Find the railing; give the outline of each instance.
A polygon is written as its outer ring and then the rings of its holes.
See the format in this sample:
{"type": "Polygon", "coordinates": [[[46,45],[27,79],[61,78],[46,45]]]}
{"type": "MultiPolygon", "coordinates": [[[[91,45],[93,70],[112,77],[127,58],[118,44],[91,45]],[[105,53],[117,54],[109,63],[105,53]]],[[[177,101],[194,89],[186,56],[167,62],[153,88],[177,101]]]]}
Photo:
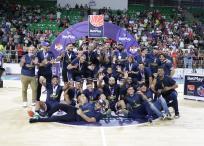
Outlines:
{"type": "MultiPolygon", "coordinates": [[[[178,58],[176,59],[176,63],[174,65],[175,68],[204,68],[204,56],[199,56],[201,57],[193,57],[191,62],[191,60],[189,60],[186,62],[183,57],[178,58]]],[[[10,50],[12,51],[6,51],[6,53],[4,55],[4,62],[7,63],[19,63],[22,55],[23,55],[27,52],[21,52],[14,50],[10,50]]]]}

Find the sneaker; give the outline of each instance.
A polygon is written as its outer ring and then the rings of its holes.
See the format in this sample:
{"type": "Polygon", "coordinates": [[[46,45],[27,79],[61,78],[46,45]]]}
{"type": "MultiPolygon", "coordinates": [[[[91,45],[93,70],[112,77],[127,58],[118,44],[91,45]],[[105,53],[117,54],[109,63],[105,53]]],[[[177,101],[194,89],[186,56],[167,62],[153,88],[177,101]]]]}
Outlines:
{"type": "Polygon", "coordinates": [[[151,116],[149,119],[148,117],[148,122],[151,123],[153,122],[153,118],[151,116]]]}
{"type": "Polygon", "coordinates": [[[31,118],[30,120],[29,118],[29,123],[35,123],[39,121],[35,118],[31,118]]]}
{"type": "Polygon", "coordinates": [[[45,117],[48,117],[48,114],[45,112],[38,111],[40,112],[38,113],[41,118],[43,117],[47,118],[45,117]]]}
{"type": "Polygon", "coordinates": [[[23,102],[22,107],[27,107],[27,102],[23,102]]]}
{"type": "Polygon", "coordinates": [[[167,115],[166,114],[162,114],[161,119],[161,120],[165,120],[167,117],[167,115]]]}
{"type": "Polygon", "coordinates": [[[180,116],[178,112],[177,114],[175,114],[174,118],[176,119],[180,118],[180,116]]]}

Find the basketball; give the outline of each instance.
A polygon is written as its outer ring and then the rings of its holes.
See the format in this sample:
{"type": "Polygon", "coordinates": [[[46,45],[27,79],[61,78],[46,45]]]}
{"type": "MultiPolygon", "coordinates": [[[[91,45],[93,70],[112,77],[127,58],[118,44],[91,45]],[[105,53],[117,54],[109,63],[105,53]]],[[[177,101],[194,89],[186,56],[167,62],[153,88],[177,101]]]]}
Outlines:
{"type": "Polygon", "coordinates": [[[28,110],[27,112],[29,116],[29,117],[33,117],[34,116],[34,112],[32,110],[28,110]]]}

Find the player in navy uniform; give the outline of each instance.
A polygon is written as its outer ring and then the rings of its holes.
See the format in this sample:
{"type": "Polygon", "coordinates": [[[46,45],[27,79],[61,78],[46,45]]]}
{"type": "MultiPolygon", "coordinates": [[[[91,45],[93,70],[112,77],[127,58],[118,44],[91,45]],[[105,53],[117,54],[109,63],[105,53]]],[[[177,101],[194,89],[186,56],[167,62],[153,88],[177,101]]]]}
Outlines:
{"type": "Polygon", "coordinates": [[[43,49],[43,50],[37,53],[38,60],[39,62],[38,79],[37,94],[37,101],[40,101],[41,92],[41,88],[42,86],[39,81],[40,76],[42,76],[46,78],[46,82],[49,83],[51,83],[52,75],[52,64],[54,64],[55,63],[54,58],[54,54],[50,51],[49,50],[49,43],[47,42],[42,42],[41,45],[43,49]]]}
{"type": "Polygon", "coordinates": [[[156,47],[154,47],[152,52],[148,54],[147,55],[147,61],[148,67],[150,67],[152,74],[155,73],[157,73],[158,67],[158,60],[159,62],[158,53],[158,48],[156,47]]]}
{"type": "Polygon", "coordinates": [[[102,85],[104,75],[101,74],[99,77],[99,85],[98,87],[103,89],[103,92],[109,101],[111,110],[116,111],[116,107],[115,109],[116,104],[119,100],[120,92],[120,87],[116,82],[115,78],[114,77],[110,77],[109,80],[108,84],[106,84],[102,85]]]}
{"type": "Polygon", "coordinates": [[[70,63],[77,57],[75,52],[73,50],[73,46],[74,48],[73,44],[69,44],[67,47],[65,52],[62,52],[62,54],[56,58],[62,61],[62,78],[64,83],[66,84],[68,81],[69,80],[73,79],[72,78],[71,70],[70,72],[67,68],[70,63]]]}
{"type": "Polygon", "coordinates": [[[149,87],[149,86],[152,82],[152,75],[151,71],[149,67],[145,67],[144,63],[140,63],[138,69],[139,67],[139,70],[136,76],[137,77],[137,81],[140,83],[145,82],[148,87],[149,87]]]}
{"type": "MultiPolygon", "coordinates": [[[[90,123],[93,122],[98,122],[103,117],[102,112],[102,110],[105,106],[106,108],[106,102],[102,100],[97,101],[99,102],[93,103],[85,102],[77,107],[74,107],[69,105],[63,104],[59,104],[52,108],[48,113],[48,117],[38,118],[32,118],[28,121],[31,123],[40,122],[77,122],[82,121],[90,123]],[[65,114],[60,116],[55,116],[52,114],[60,110],[66,113],[65,114]]],[[[85,98],[87,97],[82,94],[79,98],[81,100],[88,100],[85,98]]]]}
{"type": "Polygon", "coordinates": [[[172,106],[174,108],[175,114],[175,118],[178,118],[179,116],[179,112],[177,96],[177,91],[174,89],[178,88],[178,84],[177,86],[175,79],[174,81],[170,76],[165,76],[164,70],[165,69],[161,67],[159,68],[158,69],[158,77],[156,74],[154,75],[155,77],[153,81],[152,88],[157,95],[158,96],[162,95],[165,99],[167,103],[168,106],[172,106]]]}
{"type": "Polygon", "coordinates": [[[87,78],[88,76],[88,71],[87,73],[88,67],[88,63],[86,61],[86,56],[84,55],[80,55],[72,61],[68,66],[68,70],[70,70],[73,76],[73,80],[75,81],[83,78],[87,78]]]}
{"type": "Polygon", "coordinates": [[[125,71],[129,72],[128,73],[128,76],[132,78],[133,79],[135,79],[138,72],[138,63],[135,61],[133,56],[129,56],[128,59],[128,60],[125,65],[124,70],[125,71]]]}
{"type": "Polygon", "coordinates": [[[46,87],[47,93],[46,101],[45,102],[41,101],[37,101],[35,111],[39,113],[40,111],[41,113],[39,114],[44,114],[54,107],[55,106],[60,103],[61,96],[62,92],[68,88],[67,85],[67,84],[63,87],[59,85],[59,77],[57,76],[53,76],[51,82],[52,83],[47,82],[46,78],[45,78],[42,76],[40,76],[39,80],[40,84],[46,87]]]}
{"type": "Polygon", "coordinates": [[[160,54],[159,57],[158,66],[163,68],[164,70],[165,75],[172,77],[173,77],[174,73],[175,73],[175,69],[174,69],[171,61],[167,59],[165,55],[164,54],[160,54]]]}
{"type": "Polygon", "coordinates": [[[97,101],[98,100],[101,93],[98,89],[99,88],[95,88],[93,84],[93,82],[89,82],[87,83],[87,87],[83,92],[83,93],[87,98],[89,102],[92,101],[90,102],[97,101]]]}

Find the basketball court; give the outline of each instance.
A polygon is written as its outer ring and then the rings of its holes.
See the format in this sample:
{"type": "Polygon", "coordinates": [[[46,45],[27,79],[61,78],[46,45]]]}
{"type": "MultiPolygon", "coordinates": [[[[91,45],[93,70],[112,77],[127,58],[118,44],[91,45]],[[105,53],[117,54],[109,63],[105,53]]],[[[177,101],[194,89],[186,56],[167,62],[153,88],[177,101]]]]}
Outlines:
{"type": "MultiPolygon", "coordinates": [[[[0,88],[0,97],[1,101],[0,112],[0,120],[1,118],[0,131],[1,136],[0,141],[1,145],[14,146],[18,145],[23,146],[32,146],[36,145],[41,146],[47,145],[52,146],[52,145],[90,146],[108,146],[121,145],[128,146],[143,145],[147,146],[151,145],[164,146],[171,145],[178,146],[182,145],[197,146],[203,146],[204,122],[204,102],[185,100],[183,98],[183,85],[179,83],[179,89],[177,90],[179,93],[179,101],[181,116],[179,119],[162,121],[158,120],[155,121],[151,124],[147,123],[135,125],[125,126],[102,127],[78,126],[56,123],[41,123],[29,124],[28,120],[27,109],[22,107],[21,106],[21,84],[19,80],[8,80],[4,80],[4,88],[0,88]]],[[[28,98],[31,94],[30,88],[28,98]]]]}

